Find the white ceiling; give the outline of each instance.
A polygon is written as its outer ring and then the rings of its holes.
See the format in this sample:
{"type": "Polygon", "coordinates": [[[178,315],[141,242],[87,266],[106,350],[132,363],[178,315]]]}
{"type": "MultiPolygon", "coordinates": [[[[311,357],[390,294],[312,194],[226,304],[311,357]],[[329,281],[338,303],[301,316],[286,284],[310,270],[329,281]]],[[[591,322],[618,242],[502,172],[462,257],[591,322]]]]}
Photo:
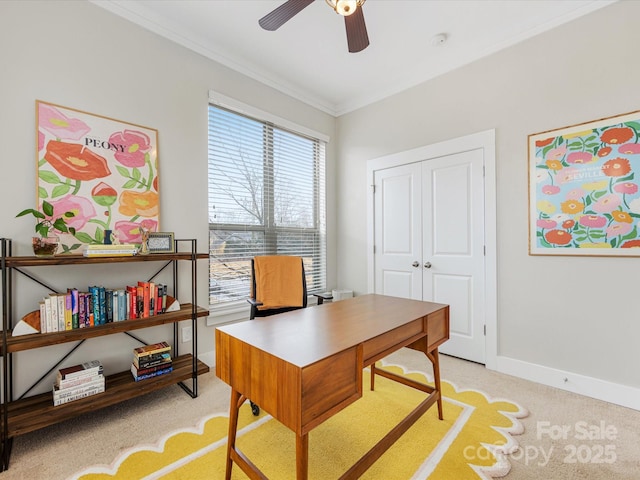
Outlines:
{"type": "Polygon", "coordinates": [[[391,95],[610,4],[616,0],[368,0],[362,7],[371,44],[360,53],[348,53],[344,22],[323,0],[317,0],[276,31],[268,32],[259,27],[257,20],[282,4],[285,0],[90,0],[95,4],[214,60],[326,112],[337,116],[391,95]],[[442,33],[447,36],[447,42],[438,46],[432,45],[434,36],[442,33]]]}

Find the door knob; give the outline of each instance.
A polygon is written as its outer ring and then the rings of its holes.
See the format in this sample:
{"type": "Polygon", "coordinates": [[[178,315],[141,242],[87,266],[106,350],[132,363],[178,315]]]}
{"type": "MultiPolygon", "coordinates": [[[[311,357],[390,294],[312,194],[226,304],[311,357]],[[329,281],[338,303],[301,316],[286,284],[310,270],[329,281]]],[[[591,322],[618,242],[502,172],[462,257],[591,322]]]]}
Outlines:
{"type": "Polygon", "coordinates": [[[432,267],[432,264],[429,262],[425,262],[424,267],[428,269],[432,267]]]}
{"type": "Polygon", "coordinates": [[[419,267],[419,263],[418,261],[414,261],[412,264],[412,266],[416,268],[419,267]]]}

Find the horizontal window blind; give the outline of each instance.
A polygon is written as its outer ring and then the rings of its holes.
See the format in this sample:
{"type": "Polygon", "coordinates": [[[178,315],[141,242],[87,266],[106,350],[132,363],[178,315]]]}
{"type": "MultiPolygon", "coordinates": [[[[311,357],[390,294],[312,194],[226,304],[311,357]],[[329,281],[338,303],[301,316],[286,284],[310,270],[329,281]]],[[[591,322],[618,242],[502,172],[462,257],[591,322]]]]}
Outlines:
{"type": "Polygon", "coordinates": [[[294,255],[303,257],[308,291],[317,292],[326,290],[326,254],[325,145],[323,141],[295,133],[272,124],[248,117],[218,106],[210,105],[208,122],[209,134],[208,152],[209,170],[208,182],[209,194],[210,254],[210,305],[214,308],[224,308],[238,302],[245,302],[250,293],[250,259],[257,255],[294,255]]]}

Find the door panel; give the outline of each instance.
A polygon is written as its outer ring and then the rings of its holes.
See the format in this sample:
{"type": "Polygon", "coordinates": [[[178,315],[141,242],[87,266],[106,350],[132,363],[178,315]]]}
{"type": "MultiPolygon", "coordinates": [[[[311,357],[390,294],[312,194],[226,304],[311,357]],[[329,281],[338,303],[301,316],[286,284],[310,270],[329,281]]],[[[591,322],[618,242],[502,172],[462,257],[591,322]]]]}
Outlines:
{"type": "Polygon", "coordinates": [[[405,272],[386,270],[383,273],[382,291],[380,293],[387,295],[406,298],[410,298],[407,293],[412,291],[412,284],[414,281],[415,271],[405,272]]]}
{"type": "Polygon", "coordinates": [[[423,225],[423,263],[429,262],[431,268],[424,268],[423,285],[423,299],[450,304],[451,339],[439,349],[444,353],[483,363],[485,354],[484,323],[484,205],[483,152],[479,149],[436,158],[423,163],[423,225]]]}
{"type": "Polygon", "coordinates": [[[473,337],[473,310],[470,301],[472,298],[473,280],[470,276],[452,275],[433,275],[433,298],[437,298],[438,302],[450,305],[450,334],[458,336],[473,337]]]}
{"type": "Polygon", "coordinates": [[[421,165],[417,163],[376,171],[374,176],[375,192],[374,210],[375,224],[375,293],[415,299],[422,299],[422,273],[419,262],[422,254],[421,226],[421,165]],[[418,261],[418,266],[414,268],[413,263],[418,261]]]}

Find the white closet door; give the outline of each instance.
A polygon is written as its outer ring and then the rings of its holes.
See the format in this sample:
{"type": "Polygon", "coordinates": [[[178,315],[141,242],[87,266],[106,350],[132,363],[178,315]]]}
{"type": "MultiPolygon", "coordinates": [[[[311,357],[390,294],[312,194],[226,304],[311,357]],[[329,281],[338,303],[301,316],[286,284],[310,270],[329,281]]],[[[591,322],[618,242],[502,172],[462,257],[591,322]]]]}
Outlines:
{"type": "Polygon", "coordinates": [[[423,204],[423,300],[450,304],[450,340],[440,348],[441,352],[482,363],[485,359],[485,347],[484,328],[485,321],[484,300],[485,296],[484,215],[483,151],[479,149],[446,156],[423,162],[423,204]]]}

